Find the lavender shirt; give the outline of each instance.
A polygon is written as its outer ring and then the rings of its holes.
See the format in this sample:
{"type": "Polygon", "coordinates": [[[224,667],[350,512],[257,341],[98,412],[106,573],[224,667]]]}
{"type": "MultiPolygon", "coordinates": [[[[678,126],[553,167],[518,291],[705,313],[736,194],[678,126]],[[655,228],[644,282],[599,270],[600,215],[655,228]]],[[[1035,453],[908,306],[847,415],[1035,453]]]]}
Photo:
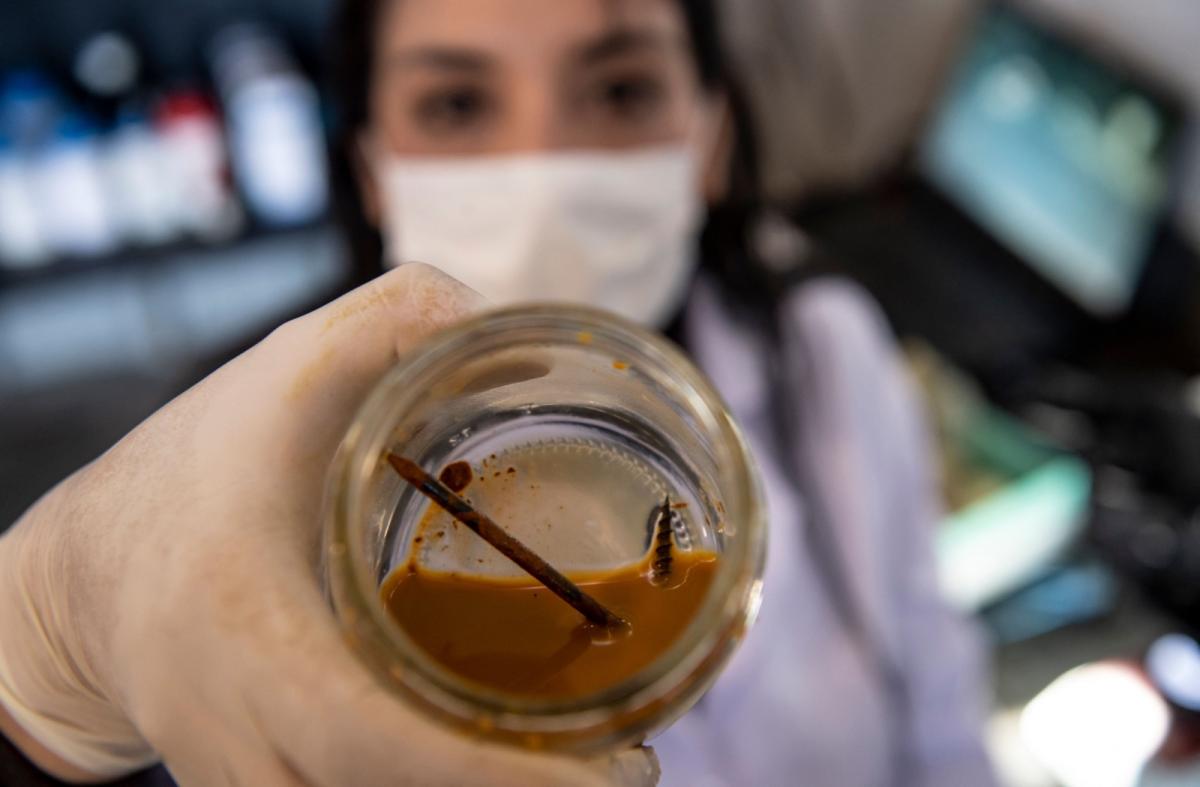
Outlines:
{"type": "Polygon", "coordinates": [[[803,785],[839,787],[897,785],[987,786],[994,783],[980,739],[984,675],[975,637],[937,597],[930,533],[939,511],[919,412],[881,318],[871,301],[854,285],[836,280],[818,280],[799,288],[781,307],[782,346],[771,354],[764,338],[732,321],[711,282],[700,281],[687,311],[686,332],[695,358],[713,380],[745,430],[760,467],[768,497],[770,528],[763,603],[758,621],[716,685],[693,711],[653,742],[663,765],[663,786],[803,785]],[[813,541],[815,515],[784,466],[799,466],[792,461],[808,463],[833,551],[817,549],[813,541]],[[785,401],[795,408],[795,434],[775,417],[769,404],[768,363],[780,363],[789,387],[785,401]],[[839,595],[822,576],[820,561],[832,554],[844,576],[839,595]],[[861,626],[848,625],[835,596],[849,604],[861,626]],[[881,662],[891,667],[891,685],[882,677],[881,662]]]}

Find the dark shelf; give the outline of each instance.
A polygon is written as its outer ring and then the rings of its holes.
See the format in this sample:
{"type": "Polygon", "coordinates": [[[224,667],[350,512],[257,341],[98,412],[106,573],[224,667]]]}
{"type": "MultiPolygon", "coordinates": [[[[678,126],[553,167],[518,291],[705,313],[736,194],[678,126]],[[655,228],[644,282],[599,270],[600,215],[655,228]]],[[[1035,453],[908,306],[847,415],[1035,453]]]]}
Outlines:
{"type": "Polygon", "coordinates": [[[287,228],[253,227],[226,241],[210,243],[195,239],[183,239],[156,246],[130,246],[109,254],[93,257],[60,258],[50,263],[27,268],[0,267],[0,292],[13,290],[23,286],[49,282],[56,282],[76,276],[104,271],[123,271],[155,268],[182,256],[233,253],[256,242],[273,238],[289,238],[311,233],[328,225],[328,220],[323,218],[312,222],[287,228]]]}

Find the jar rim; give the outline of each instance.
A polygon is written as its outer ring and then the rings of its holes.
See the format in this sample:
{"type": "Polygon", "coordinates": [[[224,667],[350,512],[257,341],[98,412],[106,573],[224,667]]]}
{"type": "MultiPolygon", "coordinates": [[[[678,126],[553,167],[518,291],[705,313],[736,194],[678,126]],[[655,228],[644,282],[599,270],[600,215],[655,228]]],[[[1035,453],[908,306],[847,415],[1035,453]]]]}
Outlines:
{"type": "Polygon", "coordinates": [[[462,719],[487,714],[511,729],[537,734],[547,719],[577,718],[580,724],[615,707],[638,708],[667,691],[706,677],[695,673],[729,636],[739,639],[757,611],[766,538],[765,506],[753,459],[746,442],[718,393],[685,355],[668,340],[618,316],[589,307],[534,303],[490,311],[441,331],[405,355],[382,377],[356,414],[331,468],[324,551],[329,594],[348,637],[387,648],[385,683],[434,706],[440,714],[462,719]],[[357,479],[368,477],[382,460],[390,430],[375,428],[420,396],[407,381],[455,357],[471,357],[505,348],[504,337],[539,328],[548,331],[543,345],[559,345],[568,337],[586,347],[614,341],[641,355],[646,367],[669,372],[673,384],[683,389],[688,407],[703,420],[704,433],[729,448],[730,466],[719,469],[741,498],[735,502],[739,537],[729,540],[730,551],[721,553],[713,581],[693,619],[674,642],[645,667],[618,683],[577,698],[533,698],[492,690],[452,672],[417,645],[387,611],[379,595],[378,578],[369,570],[360,530],[367,526],[357,479]]]}

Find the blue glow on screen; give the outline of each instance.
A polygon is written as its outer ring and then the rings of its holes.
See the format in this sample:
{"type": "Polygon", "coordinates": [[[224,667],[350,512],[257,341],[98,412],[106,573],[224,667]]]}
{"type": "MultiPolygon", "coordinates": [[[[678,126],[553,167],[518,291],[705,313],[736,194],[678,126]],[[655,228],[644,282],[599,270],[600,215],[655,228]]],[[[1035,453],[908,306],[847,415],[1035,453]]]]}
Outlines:
{"type": "Polygon", "coordinates": [[[970,216],[1026,262],[1085,307],[1102,316],[1121,312],[1132,297],[1155,226],[1166,202],[1173,117],[1156,100],[1101,65],[1029,26],[1012,12],[998,8],[987,14],[957,71],[920,150],[921,170],[970,216]]]}

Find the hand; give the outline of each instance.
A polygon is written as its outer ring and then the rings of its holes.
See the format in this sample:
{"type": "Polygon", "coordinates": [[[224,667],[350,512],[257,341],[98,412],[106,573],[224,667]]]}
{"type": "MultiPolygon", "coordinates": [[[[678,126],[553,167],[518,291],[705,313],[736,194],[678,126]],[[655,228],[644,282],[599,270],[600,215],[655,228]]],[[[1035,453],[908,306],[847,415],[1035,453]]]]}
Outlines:
{"type": "Polygon", "coordinates": [[[652,752],[643,749],[589,763],[476,742],[430,722],[379,687],[342,640],[319,586],[316,564],[324,473],[354,412],[375,381],[416,341],[481,306],[477,295],[429,267],[409,264],[278,330],[156,413],[100,458],[67,479],[35,505],[0,543],[0,728],[46,770],[73,779],[113,777],[161,758],[183,785],[564,784],[654,784],[658,775],[652,752]]]}

